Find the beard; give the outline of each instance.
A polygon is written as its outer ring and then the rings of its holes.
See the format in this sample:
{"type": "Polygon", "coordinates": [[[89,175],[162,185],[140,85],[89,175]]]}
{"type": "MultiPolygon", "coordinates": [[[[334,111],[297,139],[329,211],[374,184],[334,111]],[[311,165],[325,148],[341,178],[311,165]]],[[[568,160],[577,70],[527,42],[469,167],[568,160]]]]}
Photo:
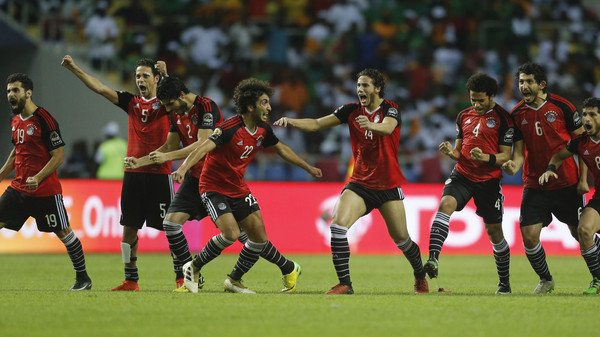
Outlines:
{"type": "Polygon", "coordinates": [[[18,100],[16,105],[13,109],[12,107],[12,103],[11,105],[12,113],[16,115],[22,113],[24,109],[26,101],[24,98],[19,100],[18,100]]]}

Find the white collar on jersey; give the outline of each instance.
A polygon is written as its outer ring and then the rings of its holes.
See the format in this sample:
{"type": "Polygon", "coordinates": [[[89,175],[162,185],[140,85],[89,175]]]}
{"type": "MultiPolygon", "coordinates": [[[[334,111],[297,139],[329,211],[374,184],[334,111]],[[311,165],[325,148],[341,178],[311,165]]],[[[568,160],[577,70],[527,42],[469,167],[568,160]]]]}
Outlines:
{"type": "Polygon", "coordinates": [[[375,110],[371,111],[369,111],[366,107],[364,108],[365,112],[366,112],[371,115],[377,111],[382,107],[380,106],[378,106],[375,110]]]}

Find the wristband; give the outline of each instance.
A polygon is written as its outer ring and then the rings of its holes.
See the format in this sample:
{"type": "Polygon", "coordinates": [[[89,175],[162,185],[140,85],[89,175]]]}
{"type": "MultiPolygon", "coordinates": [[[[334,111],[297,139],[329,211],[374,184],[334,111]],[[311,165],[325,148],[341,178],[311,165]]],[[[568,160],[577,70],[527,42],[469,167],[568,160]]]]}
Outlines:
{"type": "Polygon", "coordinates": [[[553,164],[549,164],[546,170],[546,171],[550,171],[556,173],[556,165],[553,164]]]}
{"type": "Polygon", "coordinates": [[[488,163],[490,165],[495,165],[496,161],[496,156],[493,154],[489,154],[489,158],[488,163]]]}

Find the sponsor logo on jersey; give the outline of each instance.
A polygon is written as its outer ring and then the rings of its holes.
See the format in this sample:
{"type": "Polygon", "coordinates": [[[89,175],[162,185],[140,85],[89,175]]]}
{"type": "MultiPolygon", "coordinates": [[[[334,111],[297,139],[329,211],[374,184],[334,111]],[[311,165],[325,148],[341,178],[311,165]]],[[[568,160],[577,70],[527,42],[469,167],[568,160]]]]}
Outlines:
{"type": "Polygon", "coordinates": [[[12,127],[12,131],[15,131],[15,127],[13,125],[12,127]]]}
{"type": "Polygon", "coordinates": [[[513,142],[514,130],[513,128],[509,128],[506,132],[504,136],[504,142],[507,143],[511,143],[513,142]]]}
{"type": "Polygon", "coordinates": [[[527,120],[525,118],[521,123],[521,125],[528,124],[527,120]]]}
{"type": "Polygon", "coordinates": [[[240,140],[237,144],[237,145],[242,146],[243,145],[243,141],[240,140]]]}
{"type": "Polygon", "coordinates": [[[548,122],[551,123],[555,122],[557,118],[557,113],[554,111],[549,111],[545,113],[545,117],[548,122]]]}
{"type": "Polygon", "coordinates": [[[153,102],[152,104],[152,108],[153,110],[157,110],[160,109],[161,105],[160,101],[156,100],[158,101],[153,102]]]}
{"type": "Polygon", "coordinates": [[[398,112],[396,108],[390,108],[388,111],[387,115],[391,117],[397,118],[398,114],[398,112]]]}
{"type": "Polygon", "coordinates": [[[212,126],[213,124],[213,117],[211,113],[205,113],[203,116],[203,120],[202,125],[205,126],[212,126]]]}
{"type": "Polygon", "coordinates": [[[497,124],[496,120],[492,117],[488,117],[486,122],[486,126],[489,128],[494,128],[497,124]]]}
{"type": "Polygon", "coordinates": [[[447,185],[451,183],[453,181],[451,180],[453,179],[449,178],[445,181],[445,185],[447,185]]]}
{"type": "Polygon", "coordinates": [[[589,155],[589,153],[587,149],[586,149],[584,153],[584,155],[589,155]]]}
{"type": "Polygon", "coordinates": [[[180,119],[178,119],[177,122],[178,125],[181,125],[182,124],[180,119]]]}
{"type": "Polygon", "coordinates": [[[50,134],[50,140],[52,145],[55,146],[60,145],[62,142],[62,140],[60,136],[57,131],[52,131],[50,134]]]}
{"type": "Polygon", "coordinates": [[[217,207],[221,210],[225,210],[226,208],[226,204],[224,203],[219,203],[217,207]]]}
{"type": "Polygon", "coordinates": [[[134,107],[134,108],[139,109],[140,107],[138,102],[134,107]]]}
{"type": "Polygon", "coordinates": [[[471,123],[471,119],[470,118],[466,120],[468,121],[465,121],[465,124],[470,124],[471,123]]]}

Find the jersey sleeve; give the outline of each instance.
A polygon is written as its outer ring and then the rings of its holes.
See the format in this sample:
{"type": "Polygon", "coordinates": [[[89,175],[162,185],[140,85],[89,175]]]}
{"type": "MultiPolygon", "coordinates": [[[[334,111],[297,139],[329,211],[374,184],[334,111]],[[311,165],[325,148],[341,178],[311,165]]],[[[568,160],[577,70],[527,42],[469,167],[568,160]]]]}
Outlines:
{"type": "Polygon", "coordinates": [[[515,129],[513,124],[512,119],[508,114],[501,110],[496,110],[498,114],[500,120],[500,124],[498,132],[498,144],[502,146],[512,146],[514,141],[515,129]]]}
{"type": "Polygon", "coordinates": [[[118,98],[118,102],[116,105],[126,112],[129,113],[129,104],[131,100],[131,99],[135,97],[134,95],[128,92],[124,91],[117,91],[118,98]]]}
{"type": "Polygon", "coordinates": [[[175,124],[174,119],[174,114],[170,114],[169,117],[169,132],[178,132],[178,131],[175,124]]]}
{"type": "Polygon", "coordinates": [[[465,112],[461,112],[457,117],[456,124],[456,130],[457,132],[456,139],[463,139],[463,135],[462,124],[461,120],[464,113],[465,112]]]}
{"type": "Polygon", "coordinates": [[[576,154],[580,154],[579,149],[579,145],[587,136],[584,134],[579,135],[579,136],[572,139],[567,143],[566,148],[566,149],[572,153],[576,154]]]}
{"type": "Polygon", "coordinates": [[[200,118],[200,122],[198,126],[199,129],[208,129],[213,130],[221,122],[222,118],[222,114],[220,109],[214,101],[210,100],[203,101],[197,101],[198,113],[198,117],[200,118]]]}
{"type": "Polygon", "coordinates": [[[393,106],[390,102],[387,107],[387,111],[385,113],[384,118],[389,117],[393,118],[397,120],[397,124],[396,128],[401,127],[402,125],[402,120],[400,112],[398,110],[397,105],[396,107],[394,102],[393,106]]]}
{"type": "Polygon", "coordinates": [[[348,119],[350,115],[356,108],[355,104],[345,104],[345,105],[338,107],[333,113],[341,122],[342,123],[348,123],[348,119]]]}
{"type": "Polygon", "coordinates": [[[43,142],[45,146],[48,150],[50,152],[56,149],[65,145],[64,141],[62,137],[58,123],[54,117],[47,112],[41,110],[38,114],[38,119],[40,124],[41,130],[41,137],[43,142]]]}
{"type": "Polygon", "coordinates": [[[214,129],[214,130],[210,137],[208,138],[216,144],[217,148],[228,143],[233,137],[234,136],[237,129],[237,127],[231,127],[224,129],[218,127],[214,129]]]}
{"type": "Polygon", "coordinates": [[[563,112],[566,126],[567,130],[571,132],[583,126],[581,117],[580,116],[576,109],[572,104],[568,104],[563,102],[558,101],[554,104],[558,105],[563,112]]]}
{"type": "Polygon", "coordinates": [[[265,123],[262,123],[261,127],[262,126],[265,128],[266,132],[265,139],[261,145],[265,148],[276,145],[279,141],[279,140],[274,133],[272,128],[269,124],[265,123]]]}

